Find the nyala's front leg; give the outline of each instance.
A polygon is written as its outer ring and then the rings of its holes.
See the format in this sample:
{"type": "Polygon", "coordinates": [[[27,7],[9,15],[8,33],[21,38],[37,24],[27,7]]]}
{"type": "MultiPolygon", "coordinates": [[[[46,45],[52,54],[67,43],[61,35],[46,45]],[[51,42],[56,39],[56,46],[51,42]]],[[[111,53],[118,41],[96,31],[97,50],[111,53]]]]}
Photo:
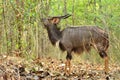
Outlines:
{"type": "Polygon", "coordinates": [[[70,75],[71,71],[71,62],[70,61],[72,60],[67,60],[65,63],[65,73],[66,75],[70,75]]]}
{"type": "Polygon", "coordinates": [[[66,75],[70,75],[71,71],[71,61],[72,57],[71,52],[67,52],[66,60],[67,60],[65,64],[65,73],[66,75]]]}

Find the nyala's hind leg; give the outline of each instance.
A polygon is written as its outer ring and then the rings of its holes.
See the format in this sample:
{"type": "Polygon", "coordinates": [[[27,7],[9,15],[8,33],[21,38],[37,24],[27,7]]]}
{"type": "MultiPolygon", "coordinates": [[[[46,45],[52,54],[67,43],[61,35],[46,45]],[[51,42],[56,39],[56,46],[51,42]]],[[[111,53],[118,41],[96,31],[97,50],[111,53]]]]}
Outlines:
{"type": "Polygon", "coordinates": [[[105,71],[105,73],[108,73],[109,69],[108,63],[109,64],[108,60],[108,56],[106,52],[104,51],[100,51],[99,54],[101,57],[102,58],[104,59],[105,71]]]}

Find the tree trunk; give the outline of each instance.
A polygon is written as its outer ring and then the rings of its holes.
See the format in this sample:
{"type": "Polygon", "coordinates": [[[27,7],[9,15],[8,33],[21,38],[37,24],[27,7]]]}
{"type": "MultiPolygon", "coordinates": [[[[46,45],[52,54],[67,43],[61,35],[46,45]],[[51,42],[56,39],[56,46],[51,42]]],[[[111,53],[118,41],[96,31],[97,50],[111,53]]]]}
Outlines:
{"type": "MultiPolygon", "coordinates": [[[[6,7],[5,8],[6,4],[6,0],[1,1],[4,3],[2,3],[4,7],[3,8],[3,23],[5,36],[6,40],[4,40],[4,43],[6,43],[6,48],[8,54],[9,52],[8,47],[9,49],[8,42],[8,34],[7,30],[6,21],[5,11],[6,7]]],[[[5,47],[4,46],[4,48],[5,48],[5,47]]]]}
{"type": "Polygon", "coordinates": [[[16,18],[18,30],[18,49],[19,55],[17,56],[20,56],[21,55],[23,50],[21,49],[23,49],[22,44],[22,35],[23,31],[22,20],[23,16],[22,18],[23,15],[21,14],[23,13],[22,10],[19,9],[23,9],[24,6],[22,0],[21,2],[18,0],[16,0],[16,5],[17,7],[15,9],[16,18]]]}
{"type": "Polygon", "coordinates": [[[71,1],[73,2],[72,11],[72,23],[74,26],[74,20],[75,22],[74,17],[75,17],[74,10],[74,6],[75,0],[71,1]]]}
{"type": "MultiPolygon", "coordinates": [[[[64,14],[67,14],[67,0],[64,0],[64,11],[63,9],[64,14]]],[[[67,20],[65,18],[65,26],[67,26],[67,20]]]]}

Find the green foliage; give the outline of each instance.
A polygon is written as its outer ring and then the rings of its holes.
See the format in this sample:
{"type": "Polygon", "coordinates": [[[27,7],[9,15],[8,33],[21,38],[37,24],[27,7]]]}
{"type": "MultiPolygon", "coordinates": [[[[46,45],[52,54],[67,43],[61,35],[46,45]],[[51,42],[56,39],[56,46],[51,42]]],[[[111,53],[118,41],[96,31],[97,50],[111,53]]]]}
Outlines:
{"type": "MultiPolygon", "coordinates": [[[[72,0],[29,0],[21,1],[23,0],[18,0],[18,3],[16,2],[17,0],[10,0],[6,1],[2,0],[3,1],[0,1],[0,26],[0,47],[0,51],[1,53],[6,52],[10,52],[7,50],[13,51],[17,49],[19,49],[19,36],[21,37],[20,42],[22,49],[21,49],[23,53],[24,56],[24,52],[27,56],[31,56],[26,54],[32,54],[32,56],[39,56],[54,55],[55,57],[59,54],[58,58],[62,58],[63,53],[61,57],[60,51],[53,47],[52,46],[49,41],[47,36],[47,32],[44,30],[40,21],[40,18],[44,17],[62,15],[69,13],[73,16],[65,20],[62,20],[60,24],[59,25],[61,29],[67,28],[66,27],[66,25],[95,25],[99,26],[104,29],[109,31],[110,35],[109,34],[110,40],[110,47],[108,51],[108,55],[110,55],[111,60],[119,62],[120,60],[120,40],[119,32],[120,30],[120,0],[72,0]]],[[[99,56],[96,56],[99,54],[91,54],[90,59],[93,58],[91,59],[99,60],[99,56]]],[[[94,51],[90,52],[93,53],[97,53],[94,51]]],[[[85,54],[83,58],[84,60],[86,55],[85,54]]],[[[90,60],[93,61],[95,60],[90,60]]]]}

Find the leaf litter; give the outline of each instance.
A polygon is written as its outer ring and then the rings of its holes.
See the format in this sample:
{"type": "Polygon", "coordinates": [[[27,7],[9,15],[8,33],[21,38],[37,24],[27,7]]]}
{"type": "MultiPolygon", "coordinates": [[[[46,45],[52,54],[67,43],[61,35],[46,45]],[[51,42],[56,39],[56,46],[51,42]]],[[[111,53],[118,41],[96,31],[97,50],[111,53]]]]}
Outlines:
{"type": "Polygon", "coordinates": [[[110,70],[109,74],[105,74],[103,70],[104,66],[100,64],[94,64],[87,62],[80,63],[76,64],[72,63],[71,71],[72,69],[72,71],[70,75],[69,76],[65,75],[64,70],[65,64],[63,64],[66,62],[60,59],[55,59],[50,57],[44,58],[43,57],[38,59],[32,60],[27,61],[27,60],[20,57],[10,56],[8,56],[4,58],[0,58],[0,80],[120,80],[120,66],[116,64],[110,64],[110,70]]]}

